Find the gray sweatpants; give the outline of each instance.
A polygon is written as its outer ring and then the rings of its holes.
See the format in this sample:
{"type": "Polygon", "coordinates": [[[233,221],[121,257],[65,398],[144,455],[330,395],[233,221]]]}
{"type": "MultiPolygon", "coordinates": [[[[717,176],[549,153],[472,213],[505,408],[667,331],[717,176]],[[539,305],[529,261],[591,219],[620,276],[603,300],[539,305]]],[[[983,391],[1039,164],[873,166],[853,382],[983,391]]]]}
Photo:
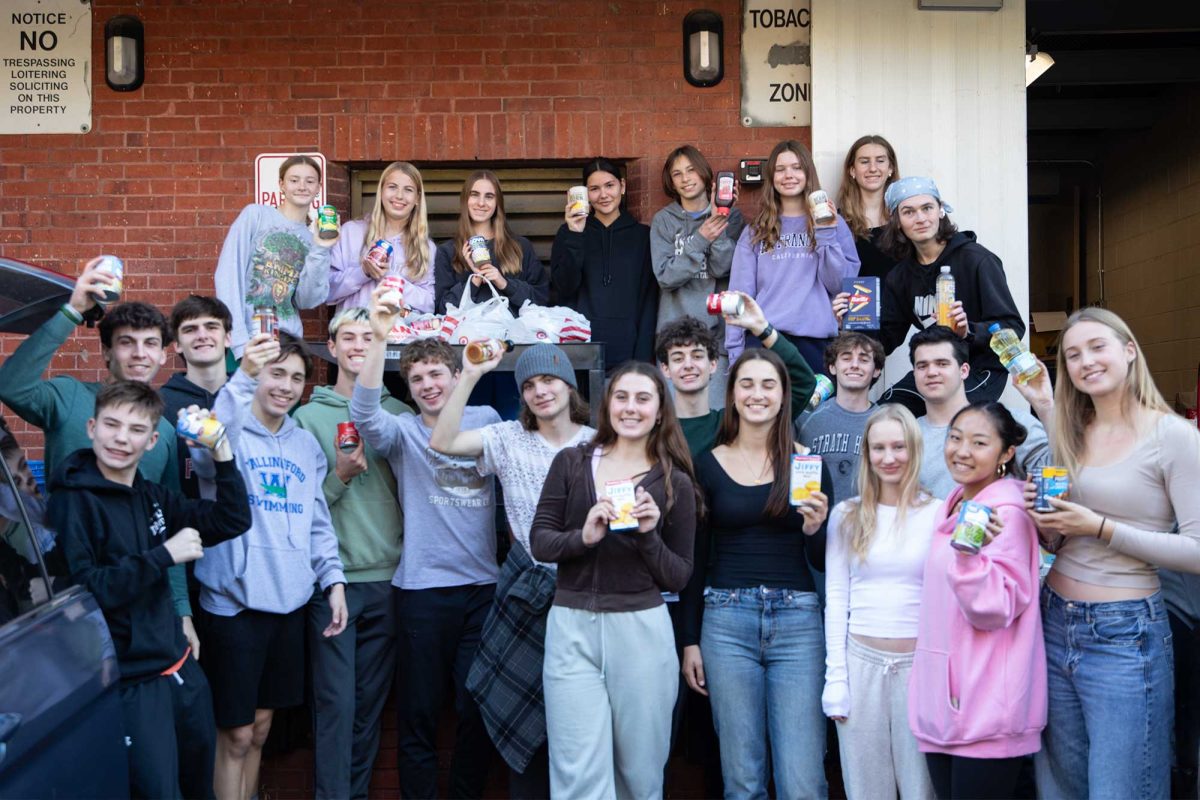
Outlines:
{"type": "Polygon", "coordinates": [[[844,784],[849,800],[873,800],[896,797],[897,789],[902,800],[932,800],[935,796],[925,760],[909,727],[907,714],[908,690],[913,654],[891,653],[875,649],[847,636],[847,668],[851,710],[845,722],[838,723],[837,729],[844,784]]]}
{"type": "Polygon", "coordinates": [[[638,612],[593,612],[554,606],[549,613],[545,642],[544,679],[552,797],[579,800],[620,798],[634,800],[653,800],[662,797],[664,769],[669,753],[672,713],[680,677],[671,623],[665,605],[638,612]]]}

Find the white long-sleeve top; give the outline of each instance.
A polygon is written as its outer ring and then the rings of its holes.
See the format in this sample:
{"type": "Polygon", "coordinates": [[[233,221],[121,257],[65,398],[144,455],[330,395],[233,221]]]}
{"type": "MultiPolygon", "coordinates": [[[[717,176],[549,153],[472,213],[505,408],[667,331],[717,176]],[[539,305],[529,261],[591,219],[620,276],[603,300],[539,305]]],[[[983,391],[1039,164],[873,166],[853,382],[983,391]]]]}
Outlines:
{"type": "Polygon", "coordinates": [[[847,503],[839,503],[830,515],[827,538],[825,631],[826,639],[826,680],[821,702],[826,716],[848,716],[851,706],[846,659],[846,642],[849,634],[880,638],[916,638],[924,568],[935,526],[939,502],[932,500],[923,505],[908,509],[905,520],[897,524],[897,507],[881,505],[877,507],[876,529],[866,560],[861,560],[852,550],[845,522],[847,503]]]}

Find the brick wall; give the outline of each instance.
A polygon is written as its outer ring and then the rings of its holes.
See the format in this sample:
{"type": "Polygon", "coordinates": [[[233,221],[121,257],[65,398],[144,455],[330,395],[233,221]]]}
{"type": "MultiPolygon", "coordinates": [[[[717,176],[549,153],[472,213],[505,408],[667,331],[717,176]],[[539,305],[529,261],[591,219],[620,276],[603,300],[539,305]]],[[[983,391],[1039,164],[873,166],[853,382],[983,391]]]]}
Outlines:
{"type": "Polygon", "coordinates": [[[1170,403],[1178,392],[1195,392],[1197,363],[1200,358],[1200,162],[1194,133],[1200,124],[1200,89],[1180,89],[1172,110],[1144,137],[1107,155],[1103,167],[1104,207],[1104,281],[1106,306],[1128,321],[1139,339],[1160,390],[1170,403]]]}
{"type": "MultiPolygon", "coordinates": [[[[697,142],[718,168],[734,168],[739,158],[764,154],[783,136],[808,137],[808,129],[744,129],[739,122],[739,0],[707,1],[725,20],[725,80],[713,89],[695,89],[681,77],[681,23],[695,4],[678,0],[593,2],[347,2],[212,0],[165,3],[138,3],[96,0],[93,15],[93,131],[83,135],[0,136],[0,244],[3,254],[75,275],[82,261],[104,251],[125,258],[127,297],[167,307],[189,291],[210,292],[212,271],[227,227],[253,194],[253,157],[262,152],[319,150],[330,160],[330,200],[348,213],[347,165],[398,159],[488,164],[500,160],[583,160],[596,155],[632,159],[628,177],[632,208],[645,222],[664,201],[657,177],[663,156],[681,142],[697,142]],[[145,22],[146,81],[135,93],[114,93],[103,79],[103,24],[120,12],[136,14],[145,22]]],[[[104,372],[94,333],[81,332],[54,361],[53,368],[93,380],[104,372]]],[[[9,354],[17,342],[0,336],[0,355],[9,354]]]]}

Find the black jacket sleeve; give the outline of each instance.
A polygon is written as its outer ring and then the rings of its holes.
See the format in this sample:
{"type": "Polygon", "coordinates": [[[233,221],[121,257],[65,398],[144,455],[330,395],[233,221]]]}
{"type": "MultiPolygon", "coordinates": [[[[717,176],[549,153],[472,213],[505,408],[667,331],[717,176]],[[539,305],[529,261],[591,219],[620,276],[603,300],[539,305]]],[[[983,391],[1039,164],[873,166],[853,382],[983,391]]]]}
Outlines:
{"type": "Polygon", "coordinates": [[[1026,327],[1011,295],[1001,261],[997,255],[976,244],[972,249],[978,257],[971,272],[977,280],[973,293],[978,315],[972,315],[968,309],[968,322],[976,347],[988,350],[990,338],[989,325],[999,323],[1001,327],[1013,329],[1018,337],[1023,337],[1026,327]]]}
{"type": "Polygon", "coordinates": [[[576,307],[584,275],[585,248],[584,244],[586,232],[575,233],[565,223],[559,228],[552,246],[550,282],[557,294],[557,299],[560,304],[576,307]]]}
{"type": "Polygon", "coordinates": [[[190,499],[177,492],[171,492],[159,500],[168,526],[167,533],[168,538],[185,526],[195,528],[200,534],[202,546],[210,547],[235,537],[247,531],[252,523],[250,508],[244,481],[234,459],[227,462],[215,462],[215,484],[216,494],[213,500],[190,499]]]}
{"type": "Polygon", "coordinates": [[[87,492],[60,489],[52,494],[48,506],[49,519],[58,533],[58,539],[73,582],[84,587],[95,596],[102,609],[108,611],[119,609],[136,601],[156,583],[162,580],[164,571],[175,563],[163,544],[146,551],[114,558],[105,558],[106,541],[109,533],[97,501],[87,492]]]}
{"type": "Polygon", "coordinates": [[[445,314],[447,302],[459,305],[466,283],[469,278],[469,274],[456,272],[453,266],[454,255],[453,251],[454,243],[453,239],[439,245],[436,251],[434,270],[435,270],[435,314],[445,314]]]}
{"type": "Polygon", "coordinates": [[[538,305],[546,305],[549,297],[549,279],[542,264],[536,255],[530,242],[526,239],[520,237],[519,241],[522,251],[522,261],[520,274],[515,276],[505,276],[508,283],[502,292],[509,300],[510,311],[516,316],[527,299],[538,305]]]}
{"type": "Polygon", "coordinates": [[[902,264],[894,268],[885,278],[883,283],[880,313],[880,324],[879,337],[886,354],[890,354],[906,340],[908,331],[913,323],[912,307],[913,297],[905,297],[900,273],[903,268],[902,264]]]}
{"type": "Polygon", "coordinates": [[[654,275],[649,242],[649,229],[647,229],[643,263],[639,277],[639,299],[638,314],[635,320],[636,330],[634,342],[633,355],[636,360],[654,364],[654,341],[656,330],[658,303],[658,284],[654,275]]]}

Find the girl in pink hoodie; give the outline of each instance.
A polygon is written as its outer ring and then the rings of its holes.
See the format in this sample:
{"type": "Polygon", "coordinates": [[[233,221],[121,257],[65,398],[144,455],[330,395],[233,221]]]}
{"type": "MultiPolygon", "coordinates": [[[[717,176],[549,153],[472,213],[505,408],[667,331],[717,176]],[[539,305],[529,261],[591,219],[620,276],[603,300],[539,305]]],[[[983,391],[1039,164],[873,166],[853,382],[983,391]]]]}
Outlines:
{"type": "Polygon", "coordinates": [[[909,689],[908,722],[926,758],[937,797],[1013,797],[1023,756],[1039,751],[1047,711],[1046,668],[1038,596],[1038,548],[1035,528],[1025,509],[1022,482],[1004,478],[1026,433],[1001,403],[991,402],[967,406],[952,419],[943,451],[950,471],[959,485],[941,507],[925,569],[917,642],[909,689]],[[986,543],[978,553],[969,554],[950,546],[961,504],[969,499],[993,509],[986,543]]]}

